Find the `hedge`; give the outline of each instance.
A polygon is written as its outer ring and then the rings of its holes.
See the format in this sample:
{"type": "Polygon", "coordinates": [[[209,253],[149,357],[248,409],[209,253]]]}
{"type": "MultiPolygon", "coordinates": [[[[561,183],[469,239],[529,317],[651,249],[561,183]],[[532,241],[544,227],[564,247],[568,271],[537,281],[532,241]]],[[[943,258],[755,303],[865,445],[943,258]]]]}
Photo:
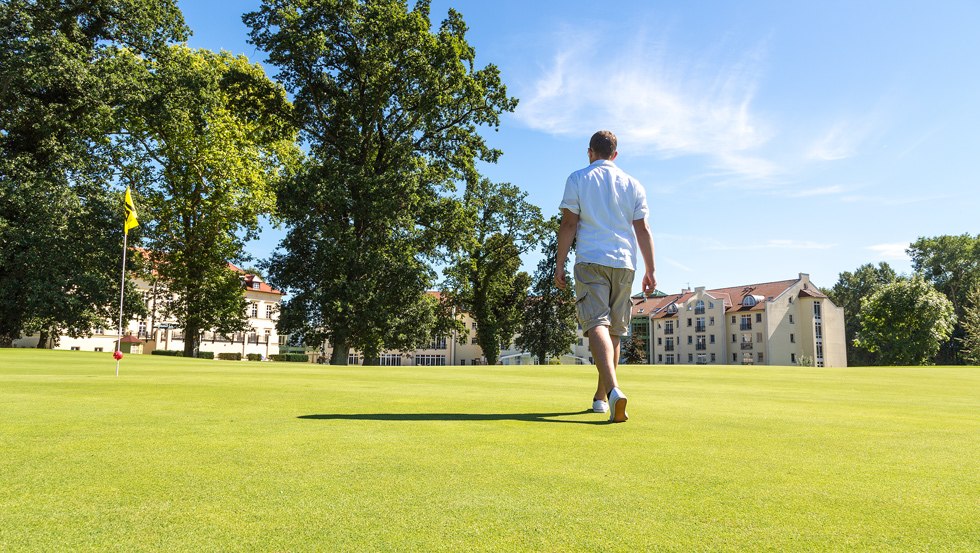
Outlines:
{"type": "Polygon", "coordinates": [[[250,353],[246,355],[246,357],[248,361],[261,361],[262,359],[262,354],[250,353]]]}
{"type": "Polygon", "coordinates": [[[152,350],[151,355],[172,356],[179,357],[183,357],[183,351],[167,350],[152,350]]]}
{"type": "Polygon", "coordinates": [[[308,362],[309,360],[308,356],[304,354],[274,354],[270,356],[271,360],[275,361],[294,362],[308,362]]]}
{"type": "Polygon", "coordinates": [[[239,352],[233,352],[231,353],[219,353],[217,357],[221,360],[225,360],[240,361],[242,360],[242,354],[239,352]]]}
{"type": "Polygon", "coordinates": [[[201,359],[214,359],[215,354],[212,352],[203,351],[199,351],[197,357],[201,359]]]}

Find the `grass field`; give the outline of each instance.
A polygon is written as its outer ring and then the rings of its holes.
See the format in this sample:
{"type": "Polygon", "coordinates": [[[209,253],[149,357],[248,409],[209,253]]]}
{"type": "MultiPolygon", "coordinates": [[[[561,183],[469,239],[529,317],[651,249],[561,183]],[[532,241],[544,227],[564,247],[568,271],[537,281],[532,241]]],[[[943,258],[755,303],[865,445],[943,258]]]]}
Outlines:
{"type": "Polygon", "coordinates": [[[595,369],[583,366],[411,367],[344,367],[195,360],[129,355],[118,378],[110,354],[0,349],[0,551],[158,550],[177,551],[473,550],[526,551],[980,551],[980,368],[823,368],[691,366],[626,366],[620,372],[622,386],[630,398],[628,424],[606,425],[603,416],[586,412],[595,383],[595,369]]]}

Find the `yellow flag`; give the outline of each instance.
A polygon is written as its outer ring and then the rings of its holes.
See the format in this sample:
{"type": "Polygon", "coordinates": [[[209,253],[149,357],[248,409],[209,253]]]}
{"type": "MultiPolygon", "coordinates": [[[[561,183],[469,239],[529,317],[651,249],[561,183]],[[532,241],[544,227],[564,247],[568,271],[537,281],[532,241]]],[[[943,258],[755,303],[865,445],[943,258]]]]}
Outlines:
{"type": "Polygon", "coordinates": [[[126,219],[124,227],[124,233],[127,234],[130,229],[138,226],[139,225],[135,208],[131,195],[130,189],[128,186],[125,193],[125,203],[126,219]]]}

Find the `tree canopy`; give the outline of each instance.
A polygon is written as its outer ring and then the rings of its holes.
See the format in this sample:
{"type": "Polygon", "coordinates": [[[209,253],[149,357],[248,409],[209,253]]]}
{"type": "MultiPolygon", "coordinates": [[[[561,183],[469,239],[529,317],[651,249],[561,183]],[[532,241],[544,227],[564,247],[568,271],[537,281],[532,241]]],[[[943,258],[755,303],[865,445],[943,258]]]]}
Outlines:
{"type": "Polygon", "coordinates": [[[847,353],[848,365],[853,366],[878,365],[878,355],[863,348],[858,347],[853,343],[860,329],[860,321],[861,301],[866,298],[885,285],[895,282],[899,278],[896,273],[886,262],[881,262],[876,266],[870,263],[860,266],[853,272],[846,272],[840,273],[839,278],[831,290],[825,291],[836,305],[844,309],[845,317],[845,337],[847,344],[847,353]]]}
{"type": "Polygon", "coordinates": [[[918,275],[910,279],[902,279],[882,287],[863,300],[860,315],[860,329],[856,341],[857,345],[879,355],[880,363],[887,365],[922,365],[931,364],[942,343],[949,339],[956,319],[952,302],[918,275]]]}
{"type": "Polygon", "coordinates": [[[417,2],[413,10],[400,0],[334,0],[312,3],[299,0],[266,0],[259,9],[244,16],[252,43],[264,50],[295,103],[292,115],[308,154],[300,170],[277,189],[278,209],[288,231],[280,250],[267,263],[270,282],[291,294],[282,307],[279,332],[300,333],[309,344],[328,339],[334,348],[333,363],[345,364],[352,346],[372,358],[385,349],[410,349],[427,342],[440,331],[432,298],[425,293],[435,285],[431,262],[455,248],[466,234],[466,217],[459,200],[453,196],[456,183],[478,181],[475,161],[495,162],[501,153],[487,145],[479,130],[498,127],[500,114],[514,109],[516,101],[508,96],[495,65],[476,69],[474,49],[466,41],[466,26],[460,14],[452,9],[437,30],[431,30],[429,2],[417,2]]]}
{"type": "MultiPolygon", "coordinates": [[[[44,0],[11,0],[0,4],[0,143],[0,344],[8,344],[25,332],[82,335],[112,320],[119,296],[119,272],[123,214],[121,194],[114,190],[117,149],[114,139],[120,130],[119,108],[133,92],[131,66],[120,61],[122,50],[151,60],[168,42],[186,38],[187,30],[174,1],[95,0],[88,2],[63,2],[44,0]]],[[[127,305],[138,308],[140,302],[130,301],[127,305]]]]}
{"type": "Polygon", "coordinates": [[[286,117],[290,107],[283,88],[269,80],[262,69],[241,56],[173,46],[162,50],[156,59],[143,61],[142,90],[129,106],[125,140],[130,163],[126,169],[126,178],[133,182],[145,204],[144,230],[151,268],[172,295],[164,309],[184,328],[185,355],[192,355],[197,346],[199,331],[210,330],[225,333],[247,330],[246,303],[239,274],[227,265],[244,257],[244,242],[258,234],[260,216],[272,214],[275,206],[273,185],[299,158],[294,131],[286,117]]]}

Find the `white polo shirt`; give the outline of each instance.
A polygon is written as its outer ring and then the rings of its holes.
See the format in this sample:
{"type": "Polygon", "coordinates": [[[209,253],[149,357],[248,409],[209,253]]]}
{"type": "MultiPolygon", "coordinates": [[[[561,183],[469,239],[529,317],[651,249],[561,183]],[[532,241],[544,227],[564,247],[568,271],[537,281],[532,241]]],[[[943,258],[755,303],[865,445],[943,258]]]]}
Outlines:
{"type": "Polygon", "coordinates": [[[648,214],[645,190],[638,181],[617,167],[612,161],[599,159],[583,169],[573,172],[567,179],[560,209],[567,209],[579,216],[575,247],[576,263],[593,263],[609,267],[635,269],[636,239],[632,224],[636,220],[645,219],[648,214]]]}

